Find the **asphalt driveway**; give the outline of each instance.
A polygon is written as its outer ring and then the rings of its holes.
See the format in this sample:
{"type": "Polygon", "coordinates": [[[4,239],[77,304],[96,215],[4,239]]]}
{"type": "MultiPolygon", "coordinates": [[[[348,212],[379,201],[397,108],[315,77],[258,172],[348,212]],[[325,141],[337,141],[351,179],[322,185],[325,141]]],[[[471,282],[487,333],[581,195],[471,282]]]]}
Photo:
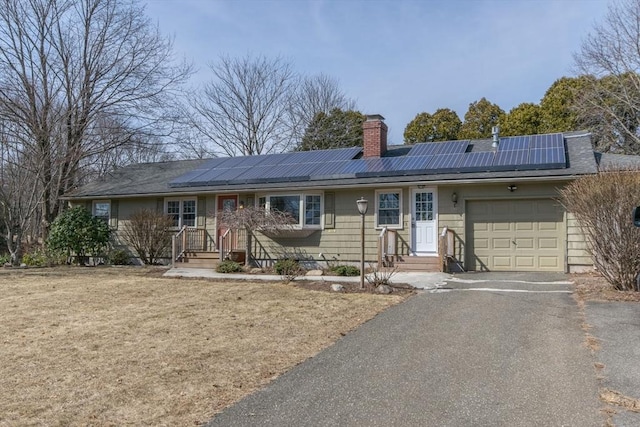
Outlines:
{"type": "MultiPolygon", "coordinates": [[[[598,339],[600,348],[596,353],[596,358],[603,366],[601,374],[603,387],[629,397],[636,399],[640,398],[640,304],[633,302],[588,302],[585,310],[587,323],[591,326],[590,333],[598,339]]],[[[627,410],[618,406],[613,408],[615,412],[612,416],[613,425],[621,427],[640,425],[640,413],[627,410]]]]}
{"type": "Polygon", "coordinates": [[[266,388],[249,396],[215,417],[208,426],[398,426],[602,426],[604,418],[599,414],[598,388],[592,358],[585,346],[580,314],[563,275],[537,276],[540,283],[530,283],[532,275],[521,276],[461,275],[439,290],[425,291],[404,303],[389,309],[318,355],[283,375],[266,388]]]}

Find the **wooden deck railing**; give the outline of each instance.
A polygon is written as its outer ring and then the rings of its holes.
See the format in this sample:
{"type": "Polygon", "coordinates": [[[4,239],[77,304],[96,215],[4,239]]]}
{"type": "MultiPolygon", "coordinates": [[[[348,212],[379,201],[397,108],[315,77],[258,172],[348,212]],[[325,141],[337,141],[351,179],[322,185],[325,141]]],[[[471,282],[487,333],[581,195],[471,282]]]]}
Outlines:
{"type": "Polygon", "coordinates": [[[204,251],[206,248],[206,229],[189,228],[184,225],[176,234],[172,236],[172,258],[173,262],[177,261],[184,256],[186,252],[193,251],[204,251]]]}
{"type": "MultiPolygon", "coordinates": [[[[231,253],[235,251],[246,251],[246,244],[247,234],[245,229],[227,229],[220,237],[220,241],[218,242],[218,246],[220,261],[223,261],[228,258],[231,253]]],[[[249,254],[245,254],[246,257],[249,254]]]]}
{"type": "Polygon", "coordinates": [[[389,235],[387,227],[384,227],[381,231],[378,237],[377,252],[378,258],[377,263],[378,261],[378,268],[384,267],[387,262],[387,253],[388,241],[389,235]]]}
{"type": "Polygon", "coordinates": [[[449,268],[448,269],[449,260],[455,258],[454,236],[455,238],[454,232],[446,227],[444,227],[440,236],[439,237],[439,260],[442,272],[448,272],[449,268]]]}

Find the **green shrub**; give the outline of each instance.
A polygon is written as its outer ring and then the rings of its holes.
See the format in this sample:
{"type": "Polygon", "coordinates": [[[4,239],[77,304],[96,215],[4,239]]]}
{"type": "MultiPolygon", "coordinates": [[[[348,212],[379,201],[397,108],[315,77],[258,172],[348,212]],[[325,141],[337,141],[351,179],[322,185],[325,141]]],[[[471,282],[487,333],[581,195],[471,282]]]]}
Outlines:
{"type": "Polygon", "coordinates": [[[110,230],[108,224],[99,218],[93,217],[89,211],[79,205],[64,212],[57,217],[51,225],[51,228],[47,242],[47,249],[54,251],[65,251],[69,259],[74,254],[79,265],[90,255],[99,256],[108,246],[110,235],[110,230]]]}
{"type": "Polygon", "coordinates": [[[22,258],[22,262],[28,266],[33,267],[42,267],[48,265],[48,259],[45,253],[39,249],[24,254],[22,258]]]}
{"type": "Polygon", "coordinates": [[[11,258],[10,254],[0,255],[0,266],[4,266],[6,264],[11,262],[11,258]]]}
{"type": "Polygon", "coordinates": [[[281,275],[285,281],[289,282],[293,280],[302,273],[302,268],[299,263],[298,260],[289,258],[284,258],[279,260],[273,265],[274,270],[277,274],[281,275]]]}
{"type": "Polygon", "coordinates": [[[359,276],[360,274],[360,269],[354,266],[348,265],[339,265],[331,268],[330,269],[332,272],[338,276],[359,276]]]}
{"type": "Polygon", "coordinates": [[[115,265],[130,265],[130,257],[129,253],[125,250],[121,249],[115,249],[110,252],[108,259],[110,264],[115,265]]]}
{"type": "Polygon", "coordinates": [[[242,271],[242,265],[234,261],[228,260],[226,260],[218,264],[216,268],[216,272],[221,273],[234,273],[242,271]]]}

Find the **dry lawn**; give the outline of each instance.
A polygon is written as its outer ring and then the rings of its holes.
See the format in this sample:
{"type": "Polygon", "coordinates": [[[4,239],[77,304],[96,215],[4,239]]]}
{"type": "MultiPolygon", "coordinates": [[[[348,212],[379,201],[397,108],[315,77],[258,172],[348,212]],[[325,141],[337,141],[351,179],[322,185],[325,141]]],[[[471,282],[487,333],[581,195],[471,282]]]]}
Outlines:
{"type": "Polygon", "coordinates": [[[574,287],[575,295],[579,301],[621,301],[640,302],[640,292],[626,291],[618,291],[612,288],[601,275],[594,273],[586,273],[582,274],[576,274],[572,275],[572,279],[575,283],[574,287]]]}
{"type": "Polygon", "coordinates": [[[345,294],[311,291],[284,284],[218,282],[161,278],[157,271],[138,268],[67,268],[63,269],[0,270],[0,425],[195,425],[205,422],[221,409],[267,383],[293,366],[314,355],[352,329],[405,298],[397,295],[345,294]]]}

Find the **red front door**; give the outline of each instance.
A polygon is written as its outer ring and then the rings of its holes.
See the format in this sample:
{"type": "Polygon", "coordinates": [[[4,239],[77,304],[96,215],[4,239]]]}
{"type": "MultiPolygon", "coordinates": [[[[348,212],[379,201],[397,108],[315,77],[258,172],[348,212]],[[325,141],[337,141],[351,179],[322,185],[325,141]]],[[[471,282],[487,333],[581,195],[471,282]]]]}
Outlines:
{"type": "MultiPolygon", "coordinates": [[[[234,211],[237,209],[238,199],[238,195],[219,195],[218,200],[217,211],[234,211]]],[[[220,242],[220,238],[227,230],[227,228],[218,225],[217,240],[219,246],[220,242]]]]}

